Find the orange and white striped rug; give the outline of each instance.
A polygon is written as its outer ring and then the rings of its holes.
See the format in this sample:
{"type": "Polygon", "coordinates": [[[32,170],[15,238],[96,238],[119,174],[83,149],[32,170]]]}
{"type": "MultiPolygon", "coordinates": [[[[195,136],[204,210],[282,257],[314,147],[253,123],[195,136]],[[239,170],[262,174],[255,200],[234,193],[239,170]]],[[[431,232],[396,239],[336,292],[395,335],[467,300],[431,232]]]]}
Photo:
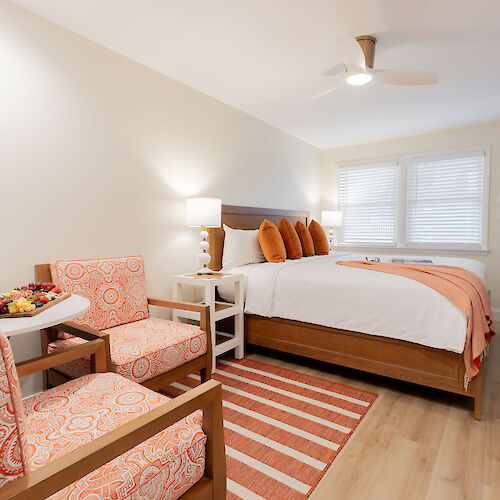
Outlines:
{"type": "MultiPolygon", "coordinates": [[[[236,360],[229,358],[219,360],[214,378],[223,383],[223,408],[227,462],[227,473],[228,499],[258,500],[263,499],[303,499],[307,498],[361,421],[376,398],[376,394],[301,373],[248,359],[236,360]]],[[[193,374],[166,388],[164,392],[172,398],[200,383],[198,375],[193,374]]]]}

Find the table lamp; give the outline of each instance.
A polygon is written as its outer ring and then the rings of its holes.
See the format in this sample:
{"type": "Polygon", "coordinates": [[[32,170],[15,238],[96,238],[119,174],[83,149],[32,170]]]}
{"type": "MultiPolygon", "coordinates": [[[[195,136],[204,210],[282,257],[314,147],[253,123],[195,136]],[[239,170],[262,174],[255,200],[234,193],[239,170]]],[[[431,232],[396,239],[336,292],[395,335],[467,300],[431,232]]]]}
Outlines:
{"type": "Polygon", "coordinates": [[[340,211],[323,210],[321,213],[321,225],[325,227],[329,227],[329,241],[330,251],[333,247],[333,228],[342,226],[342,212],[340,211]]]}
{"type": "Polygon", "coordinates": [[[215,198],[190,198],[186,200],[186,225],[190,227],[201,227],[202,229],[200,234],[201,240],[200,244],[201,252],[198,257],[199,258],[200,268],[196,274],[213,274],[213,271],[207,266],[211,259],[209,252],[208,254],[209,244],[207,240],[208,236],[207,228],[212,227],[221,227],[221,199],[215,198]]]}

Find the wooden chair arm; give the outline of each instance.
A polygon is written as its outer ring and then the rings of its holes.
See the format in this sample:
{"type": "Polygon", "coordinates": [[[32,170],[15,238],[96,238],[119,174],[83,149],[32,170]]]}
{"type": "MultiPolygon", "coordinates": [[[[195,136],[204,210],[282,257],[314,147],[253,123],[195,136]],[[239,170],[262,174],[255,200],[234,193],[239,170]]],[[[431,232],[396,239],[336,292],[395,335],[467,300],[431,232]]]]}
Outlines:
{"type": "Polygon", "coordinates": [[[107,372],[106,345],[104,339],[97,339],[72,348],[60,353],[49,354],[35,358],[16,364],[16,368],[18,377],[22,377],[36,373],[89,355],[95,354],[95,372],[107,372]]]}
{"type": "Polygon", "coordinates": [[[175,309],[186,310],[200,313],[209,309],[209,306],[205,306],[204,304],[199,304],[188,302],[169,300],[160,299],[148,297],[148,304],[163,307],[175,309]]]}
{"type": "MultiPolygon", "coordinates": [[[[112,371],[112,365],[111,361],[109,337],[108,333],[103,332],[86,326],[77,324],[73,322],[68,321],[50,328],[52,328],[58,331],[64,332],[83,339],[89,341],[100,339],[104,341],[105,345],[106,361],[106,365],[107,369],[104,371],[112,371]]],[[[96,361],[96,372],[97,370],[97,359],[96,361]]],[[[94,363],[92,359],[92,367],[94,363]]]]}
{"type": "Polygon", "coordinates": [[[84,339],[89,341],[106,337],[108,334],[92,328],[74,323],[74,322],[69,321],[52,327],[56,330],[70,334],[84,339]]]}
{"type": "MultiPolygon", "coordinates": [[[[74,450],[52,462],[19,478],[0,489],[0,497],[19,500],[29,500],[46,498],[129,450],[198,409],[204,409],[204,430],[208,437],[206,451],[207,455],[212,452],[211,447],[222,447],[222,456],[217,457],[225,461],[222,422],[221,384],[213,379],[134,419],[114,430],[74,450]],[[223,438],[221,443],[215,442],[215,439],[223,438]],[[219,435],[214,435],[216,428],[219,435]]],[[[225,497],[225,464],[224,469],[216,472],[224,472],[224,478],[214,482],[213,498],[217,500],[225,497]]],[[[206,466],[206,475],[211,473],[206,466]]]]}
{"type": "Polygon", "coordinates": [[[210,308],[208,305],[186,302],[169,300],[157,299],[149,297],[148,300],[148,304],[158,306],[176,309],[192,311],[200,313],[200,328],[206,332],[207,342],[207,370],[206,368],[207,377],[211,377],[212,365],[212,338],[210,316],[210,308]]]}

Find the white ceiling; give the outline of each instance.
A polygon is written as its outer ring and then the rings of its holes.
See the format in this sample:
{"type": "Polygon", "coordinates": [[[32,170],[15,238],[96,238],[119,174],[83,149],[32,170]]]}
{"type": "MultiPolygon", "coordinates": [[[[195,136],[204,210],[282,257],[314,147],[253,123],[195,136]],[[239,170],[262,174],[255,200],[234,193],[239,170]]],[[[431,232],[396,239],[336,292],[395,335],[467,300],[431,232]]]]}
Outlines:
{"type": "Polygon", "coordinates": [[[322,148],[334,147],[459,126],[500,118],[500,28],[500,0],[49,0],[11,0],[16,4],[66,28],[322,148]],[[432,70],[440,75],[439,85],[429,87],[393,87],[374,83],[361,87],[345,87],[319,100],[308,102],[308,97],[328,88],[333,77],[321,76],[324,71],[340,61],[335,52],[335,35],[342,32],[375,35],[378,39],[375,66],[381,68],[410,68],[432,70]]]}

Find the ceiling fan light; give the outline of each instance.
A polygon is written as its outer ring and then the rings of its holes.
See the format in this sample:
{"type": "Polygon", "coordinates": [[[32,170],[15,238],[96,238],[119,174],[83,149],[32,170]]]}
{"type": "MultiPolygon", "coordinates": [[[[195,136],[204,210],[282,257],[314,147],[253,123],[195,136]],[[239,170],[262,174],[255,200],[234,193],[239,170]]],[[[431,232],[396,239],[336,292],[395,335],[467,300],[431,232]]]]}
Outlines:
{"type": "Polygon", "coordinates": [[[354,86],[358,86],[363,85],[368,83],[372,80],[372,76],[370,73],[366,73],[362,72],[364,73],[356,73],[351,75],[346,79],[347,83],[354,86]]]}

